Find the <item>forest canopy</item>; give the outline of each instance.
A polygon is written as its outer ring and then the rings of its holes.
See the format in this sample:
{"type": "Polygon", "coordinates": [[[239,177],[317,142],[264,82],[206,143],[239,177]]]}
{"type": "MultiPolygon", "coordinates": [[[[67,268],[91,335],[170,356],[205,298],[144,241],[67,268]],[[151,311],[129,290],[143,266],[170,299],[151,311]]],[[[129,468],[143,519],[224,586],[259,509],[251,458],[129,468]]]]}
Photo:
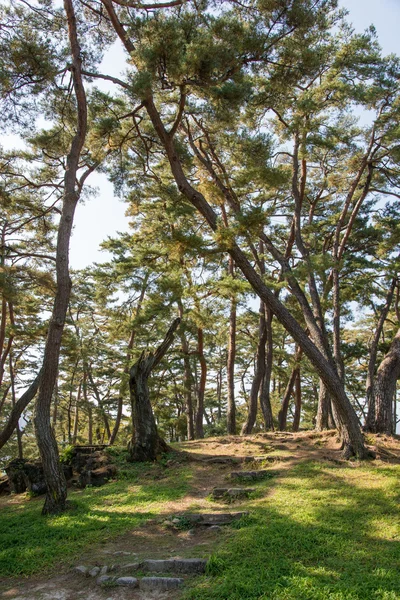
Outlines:
{"type": "Polygon", "coordinates": [[[399,283],[400,199],[399,57],[383,55],[374,28],[355,34],[337,0],[162,1],[107,0],[13,1],[0,5],[0,86],[3,132],[18,134],[22,149],[0,148],[1,319],[0,326],[0,446],[4,463],[15,455],[41,456],[48,490],[44,513],[66,508],[66,484],[58,461],[60,449],[72,444],[130,444],[132,460],[154,460],[171,442],[217,434],[307,428],[338,429],[344,456],[369,457],[362,430],[394,435],[398,419],[395,387],[400,374],[399,283]],[[103,243],[111,259],[73,272],[69,267],[69,246],[76,204],[97,196],[90,177],[97,172],[106,175],[125,204],[130,231],[109,237],[103,243]],[[126,55],[117,75],[103,70],[103,60],[118,44],[126,55]]]}

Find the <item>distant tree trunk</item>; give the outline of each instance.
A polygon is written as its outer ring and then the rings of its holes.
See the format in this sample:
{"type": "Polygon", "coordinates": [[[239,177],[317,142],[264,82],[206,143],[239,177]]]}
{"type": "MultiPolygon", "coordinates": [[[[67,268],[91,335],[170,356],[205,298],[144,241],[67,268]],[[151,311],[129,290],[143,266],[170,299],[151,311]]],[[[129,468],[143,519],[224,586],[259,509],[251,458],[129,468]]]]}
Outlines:
{"type": "MultiPolygon", "coordinates": [[[[118,400],[117,412],[115,424],[109,439],[109,445],[114,445],[120,426],[122,418],[123,408],[125,393],[128,387],[127,383],[129,378],[129,364],[132,354],[131,352],[133,348],[136,335],[136,329],[133,327],[128,343],[126,357],[126,363],[124,369],[124,376],[120,388],[120,392],[118,400]]],[[[147,272],[144,277],[143,282],[135,313],[135,319],[137,319],[141,311],[143,302],[148,285],[149,275],[147,272]]]]}
{"type": "Polygon", "coordinates": [[[255,370],[250,393],[250,398],[247,418],[242,427],[241,434],[244,435],[251,433],[257,418],[258,400],[259,391],[262,384],[266,369],[266,354],[267,332],[264,303],[260,300],[259,315],[259,329],[257,350],[256,355],[255,370]]]}
{"type": "Polygon", "coordinates": [[[319,389],[318,404],[316,420],[316,430],[321,431],[329,429],[329,420],[330,398],[329,393],[322,379],[320,379],[319,384],[319,389]]]}
{"type": "Polygon", "coordinates": [[[82,386],[82,382],[80,382],[78,387],[78,391],[76,401],[74,415],[74,422],[73,431],[72,444],[76,446],[78,432],[79,420],[79,404],[81,396],[82,386]]]}
{"type": "Polygon", "coordinates": [[[154,461],[161,452],[167,451],[167,444],[159,437],[150,401],[148,385],[148,379],[152,371],[159,363],[169,348],[173,341],[176,330],[181,321],[178,317],[172,324],[166,335],[165,339],[155,352],[147,355],[143,352],[139,359],[132,367],[130,373],[130,384],[133,428],[134,430],[133,436],[130,446],[130,452],[131,460],[140,461],[154,461]]]}
{"type": "MultiPolygon", "coordinates": [[[[231,297],[229,324],[228,354],[227,363],[227,399],[228,403],[227,412],[227,430],[228,434],[236,434],[236,416],[235,393],[235,370],[236,348],[236,333],[237,303],[235,297],[231,297]]],[[[234,260],[229,256],[229,274],[234,278],[234,260]]]]}
{"type": "Polygon", "coordinates": [[[203,423],[204,409],[204,399],[206,383],[207,373],[207,364],[204,355],[204,337],[202,328],[198,328],[198,352],[201,371],[199,387],[198,394],[198,402],[196,418],[196,437],[200,439],[204,437],[203,423]]]}
{"type": "Polygon", "coordinates": [[[87,389],[87,374],[85,370],[83,374],[82,387],[83,397],[87,411],[88,419],[88,444],[91,445],[93,444],[93,409],[91,404],[88,398],[87,389]]]}
{"type": "MultiPolygon", "coordinates": [[[[12,406],[14,410],[16,405],[15,382],[14,370],[13,366],[12,353],[10,350],[9,357],[9,369],[11,384],[12,406]]],[[[17,439],[18,449],[18,458],[22,459],[23,457],[22,435],[19,424],[19,421],[17,421],[16,428],[17,439]]]]}
{"type": "MultiPolygon", "coordinates": [[[[183,329],[181,327],[180,336],[184,365],[184,379],[183,383],[184,387],[185,402],[186,408],[187,430],[187,439],[192,441],[195,437],[194,418],[192,396],[192,374],[189,353],[189,346],[183,329]]],[[[181,321],[183,321],[184,310],[180,297],[177,301],[178,308],[181,321]]]]}
{"type": "MultiPolygon", "coordinates": [[[[77,106],[77,130],[72,140],[66,161],[63,203],[58,230],[56,257],[56,295],[48,331],[43,360],[43,368],[36,405],[34,420],[38,446],[41,458],[47,490],[43,514],[55,514],[67,509],[67,487],[63,471],[59,463],[58,449],[50,421],[50,411],[53,391],[57,376],[62,335],[66,317],[71,287],[69,272],[69,246],[75,210],[80,194],[80,188],[77,184],[77,176],[81,151],[85,142],[87,126],[87,111],[86,98],[81,73],[81,51],[78,43],[76,21],[72,0],[64,0],[64,8],[66,13],[72,57],[72,66],[71,71],[77,106]]],[[[83,186],[84,179],[80,179],[83,186]]]]}
{"type": "Polygon", "coordinates": [[[95,395],[97,401],[100,414],[104,424],[106,435],[107,433],[107,441],[111,438],[111,433],[108,416],[105,410],[102,399],[99,392],[98,388],[93,378],[90,365],[88,366],[87,371],[88,376],[91,387],[95,395]]]}
{"type": "Polygon", "coordinates": [[[271,403],[270,396],[271,377],[273,362],[273,341],[272,324],[273,314],[266,306],[265,311],[266,316],[265,323],[267,338],[265,354],[265,369],[260,392],[260,406],[263,414],[264,424],[265,431],[274,430],[274,426],[271,403]]]}
{"type": "Polygon", "coordinates": [[[383,328],[384,323],[387,317],[393,298],[394,293],[397,283],[397,279],[393,279],[387,295],[385,304],[381,312],[370,348],[368,368],[366,383],[366,394],[368,411],[364,430],[372,432],[375,430],[375,418],[376,420],[375,407],[374,378],[379,342],[383,328]]]}
{"type": "Polygon", "coordinates": [[[298,367],[295,382],[295,411],[292,428],[292,432],[298,432],[299,428],[301,416],[302,396],[301,391],[301,378],[300,369],[298,367]]]}
{"type": "Polygon", "coordinates": [[[295,383],[298,375],[299,363],[302,354],[302,350],[297,346],[295,356],[295,365],[293,369],[287,385],[285,391],[282,403],[281,409],[279,412],[278,417],[279,431],[285,431],[287,426],[287,416],[289,405],[290,399],[293,393],[295,383]]]}
{"type": "Polygon", "coordinates": [[[394,433],[395,425],[393,421],[393,401],[396,390],[396,385],[400,375],[400,328],[397,332],[388,352],[385,356],[378,368],[374,386],[375,394],[375,431],[378,433],[384,433],[391,435],[394,433]]]}

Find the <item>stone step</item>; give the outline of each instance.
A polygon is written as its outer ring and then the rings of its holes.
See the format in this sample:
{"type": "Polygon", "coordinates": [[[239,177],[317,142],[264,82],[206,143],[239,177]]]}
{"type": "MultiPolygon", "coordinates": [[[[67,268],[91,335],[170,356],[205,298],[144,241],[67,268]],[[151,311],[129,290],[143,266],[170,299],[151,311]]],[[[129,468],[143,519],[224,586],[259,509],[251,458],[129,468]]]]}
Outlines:
{"type": "Polygon", "coordinates": [[[257,481],[270,478],[275,476],[279,473],[276,471],[268,470],[264,470],[239,471],[231,472],[230,479],[236,481],[238,480],[243,481],[257,481]]]}
{"type": "Polygon", "coordinates": [[[141,579],[139,585],[140,589],[150,591],[154,590],[159,591],[166,591],[178,588],[182,586],[184,582],[184,580],[180,578],[158,577],[145,577],[141,579]]]}
{"type": "Polygon", "coordinates": [[[176,573],[187,574],[204,573],[206,568],[207,560],[194,558],[184,559],[176,558],[172,559],[159,560],[149,559],[142,561],[140,568],[146,571],[164,573],[176,573]]]}
{"type": "Polygon", "coordinates": [[[133,588],[140,588],[141,590],[152,591],[166,591],[180,587],[185,581],[181,578],[157,577],[144,577],[139,579],[134,577],[113,577],[108,575],[104,575],[97,578],[97,585],[109,585],[133,588]]]}
{"type": "Polygon", "coordinates": [[[218,525],[228,525],[234,521],[238,520],[244,516],[248,515],[248,512],[235,512],[233,513],[213,513],[185,514],[177,515],[173,518],[172,522],[176,524],[176,520],[180,520],[182,524],[188,524],[192,526],[206,526],[208,527],[218,525]]]}
{"type": "Polygon", "coordinates": [[[254,488],[214,488],[212,492],[212,497],[216,500],[220,499],[227,500],[236,500],[246,498],[248,498],[251,493],[257,490],[254,488]]]}

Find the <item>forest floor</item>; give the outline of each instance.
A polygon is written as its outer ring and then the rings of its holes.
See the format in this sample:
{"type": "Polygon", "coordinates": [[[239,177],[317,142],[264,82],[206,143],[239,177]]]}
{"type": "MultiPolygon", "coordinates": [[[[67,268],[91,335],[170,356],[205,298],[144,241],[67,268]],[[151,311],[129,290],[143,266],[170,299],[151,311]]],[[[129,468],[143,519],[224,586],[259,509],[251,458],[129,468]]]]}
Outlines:
{"type": "Polygon", "coordinates": [[[336,432],[300,432],[296,434],[277,432],[244,437],[226,436],[174,445],[173,451],[158,464],[126,464],[124,452],[113,451],[119,467],[119,478],[103,487],[70,492],[71,510],[59,517],[43,518],[40,514],[43,498],[16,496],[0,498],[0,599],[25,600],[136,600],[152,599],[175,600],[362,600],[400,600],[400,440],[379,436],[368,436],[368,443],[377,453],[377,460],[365,462],[341,460],[336,432]],[[167,592],[152,592],[110,585],[98,586],[95,579],[73,571],[77,565],[107,567],[151,559],[179,558],[207,558],[207,574],[185,577],[184,588],[167,592]],[[272,476],[247,484],[256,490],[247,498],[231,503],[211,498],[214,487],[236,487],[240,485],[229,480],[230,472],[264,468],[272,476]],[[171,525],[170,519],[190,513],[224,513],[242,511],[248,514],[230,525],[217,528],[192,528],[184,519],[171,525]]]}

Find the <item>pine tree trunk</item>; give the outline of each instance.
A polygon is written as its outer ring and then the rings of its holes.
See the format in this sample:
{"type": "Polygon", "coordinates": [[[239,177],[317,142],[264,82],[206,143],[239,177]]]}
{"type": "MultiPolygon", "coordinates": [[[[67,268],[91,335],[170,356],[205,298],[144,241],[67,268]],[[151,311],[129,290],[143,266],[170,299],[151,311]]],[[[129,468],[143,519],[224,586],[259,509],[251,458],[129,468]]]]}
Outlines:
{"type": "Polygon", "coordinates": [[[395,425],[393,421],[393,400],[396,390],[396,385],[400,375],[400,329],[399,329],[387,353],[379,366],[374,384],[375,396],[375,431],[378,433],[385,433],[389,435],[393,434],[395,429],[395,425]]]}
{"type": "Polygon", "coordinates": [[[204,339],[203,332],[202,328],[198,328],[198,351],[199,359],[201,370],[200,380],[198,392],[198,401],[196,419],[196,437],[199,439],[204,438],[203,421],[203,416],[205,415],[204,406],[204,400],[206,384],[207,372],[207,366],[206,361],[204,355],[204,339]]]}
{"type": "Polygon", "coordinates": [[[41,370],[34,380],[28,388],[15,404],[2,431],[0,433],[0,449],[7,443],[17,426],[19,420],[23,412],[35,396],[38,390],[41,374],[41,370]]]}
{"type": "Polygon", "coordinates": [[[274,430],[274,426],[271,403],[270,396],[270,390],[273,361],[273,341],[272,322],[273,316],[271,311],[267,308],[265,308],[265,313],[266,317],[265,322],[267,337],[265,355],[265,367],[263,379],[261,384],[260,399],[260,406],[263,414],[264,424],[265,431],[274,430]]]}
{"type": "Polygon", "coordinates": [[[299,375],[299,363],[301,358],[302,352],[301,348],[297,347],[295,355],[295,365],[293,369],[284,393],[281,410],[279,411],[278,418],[279,430],[285,431],[287,426],[287,416],[289,405],[290,399],[293,393],[296,379],[299,375]]]}
{"type": "Polygon", "coordinates": [[[266,352],[267,332],[265,314],[265,308],[264,303],[260,300],[259,317],[259,331],[255,365],[255,370],[250,393],[250,398],[247,418],[242,427],[241,433],[242,435],[251,434],[253,428],[257,418],[258,400],[259,391],[262,384],[266,368],[266,352]]]}
{"type": "Polygon", "coordinates": [[[302,398],[301,389],[301,377],[300,368],[298,368],[297,371],[295,383],[295,411],[292,428],[292,432],[297,432],[299,429],[301,417],[302,398]]]}
{"type": "MultiPolygon", "coordinates": [[[[235,370],[236,348],[236,320],[237,316],[236,299],[232,296],[231,301],[229,323],[228,356],[227,361],[227,430],[228,434],[235,435],[236,433],[236,415],[235,392],[235,370]]],[[[234,262],[231,256],[229,258],[229,272],[232,277],[234,276],[234,262]]]]}
{"type": "Polygon", "coordinates": [[[67,509],[67,487],[63,471],[59,463],[58,449],[50,421],[50,407],[57,376],[61,342],[71,289],[71,281],[69,275],[69,246],[75,210],[79,197],[76,184],[80,156],[86,136],[87,122],[87,113],[86,98],[81,75],[81,56],[77,36],[76,20],[72,0],[64,0],[64,7],[67,19],[73,66],[71,70],[77,106],[77,132],[73,138],[66,162],[67,162],[64,179],[64,193],[62,210],[58,230],[56,254],[56,295],[48,331],[43,360],[43,368],[36,405],[34,420],[38,446],[41,458],[47,490],[43,514],[55,514],[67,509]]]}
{"type": "Polygon", "coordinates": [[[154,353],[142,354],[139,359],[132,367],[130,371],[130,384],[133,430],[133,435],[129,450],[131,460],[138,461],[154,461],[164,452],[168,449],[167,445],[159,436],[150,401],[148,383],[148,379],[152,371],[161,360],[169,348],[173,341],[175,332],[181,321],[179,317],[172,324],[163,342],[154,353]]]}
{"type": "Polygon", "coordinates": [[[366,395],[368,411],[365,426],[366,431],[374,432],[376,416],[375,411],[375,403],[374,380],[375,368],[379,342],[383,328],[384,323],[387,317],[393,298],[394,293],[397,283],[397,279],[393,279],[387,295],[385,304],[381,312],[370,348],[368,368],[366,383],[366,395]]]}
{"type": "Polygon", "coordinates": [[[320,379],[319,386],[319,390],[318,405],[316,421],[316,430],[321,431],[329,429],[329,418],[330,400],[329,393],[322,379],[320,379]]]}

